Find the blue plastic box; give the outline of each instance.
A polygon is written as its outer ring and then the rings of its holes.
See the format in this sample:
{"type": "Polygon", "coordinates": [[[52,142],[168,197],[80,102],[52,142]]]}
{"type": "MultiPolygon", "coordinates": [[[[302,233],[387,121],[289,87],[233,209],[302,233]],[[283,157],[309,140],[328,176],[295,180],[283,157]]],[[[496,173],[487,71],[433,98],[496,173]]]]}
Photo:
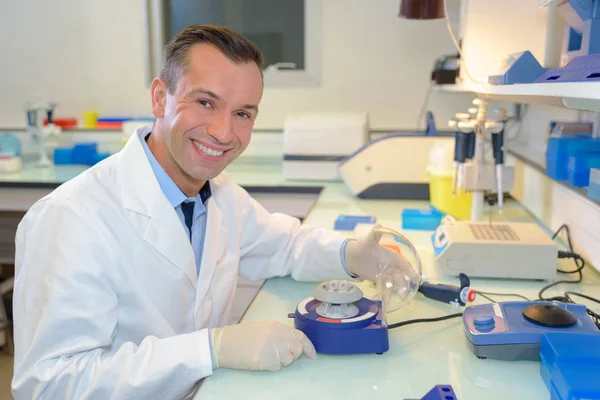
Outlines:
{"type": "Polygon", "coordinates": [[[600,202],[600,185],[590,182],[590,183],[587,189],[587,196],[592,199],[596,201],[600,202]]]}
{"type": "Polygon", "coordinates": [[[589,185],[590,181],[590,172],[592,168],[600,168],[600,153],[579,153],[569,158],[568,176],[568,180],[571,185],[579,187],[584,187],[589,185]]]}
{"type": "Polygon", "coordinates": [[[93,164],[93,160],[97,153],[97,143],[78,143],[73,147],[72,156],[72,164],[78,164],[91,165],[93,164]]]}
{"type": "Polygon", "coordinates": [[[59,165],[73,164],[72,163],[72,148],[56,148],[55,147],[53,156],[54,164],[59,165]]]}
{"type": "Polygon", "coordinates": [[[600,153],[600,140],[588,138],[549,137],[546,154],[546,174],[553,179],[558,180],[564,180],[568,179],[569,173],[568,174],[569,157],[574,156],[580,153],[600,153]]]}
{"type": "Polygon", "coordinates": [[[415,209],[404,209],[402,213],[402,228],[409,230],[435,230],[441,223],[441,219],[445,215],[433,207],[427,210],[415,209]]]}
{"type": "Polygon", "coordinates": [[[372,216],[362,216],[344,215],[340,215],[336,220],[334,226],[334,230],[343,230],[352,231],[358,223],[372,224],[376,223],[376,218],[372,216]]]}
{"type": "Polygon", "coordinates": [[[540,352],[540,374],[546,385],[551,395],[551,399],[564,400],[587,399],[585,400],[600,399],[600,386],[597,379],[600,375],[600,334],[547,333],[542,340],[540,352]]]}

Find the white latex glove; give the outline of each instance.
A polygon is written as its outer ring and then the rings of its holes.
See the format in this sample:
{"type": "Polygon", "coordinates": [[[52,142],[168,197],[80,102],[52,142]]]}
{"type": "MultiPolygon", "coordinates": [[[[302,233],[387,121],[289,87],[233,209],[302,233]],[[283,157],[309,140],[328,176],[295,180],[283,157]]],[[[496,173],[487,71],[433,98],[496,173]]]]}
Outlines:
{"type": "Polygon", "coordinates": [[[381,232],[376,232],[375,229],[381,227],[377,224],[364,239],[350,241],[346,246],[345,253],[346,264],[349,270],[360,278],[369,280],[373,282],[377,282],[377,276],[381,265],[387,265],[386,274],[391,274],[395,275],[400,274],[405,274],[411,277],[415,275],[414,270],[410,262],[401,255],[396,252],[381,246],[378,244],[382,236],[381,232]]]}
{"type": "Polygon", "coordinates": [[[213,361],[217,368],[224,368],[248,370],[258,370],[277,371],[283,366],[289,365],[304,353],[309,359],[316,359],[316,351],[313,345],[303,332],[275,321],[258,321],[211,329],[210,333],[213,361]]]}

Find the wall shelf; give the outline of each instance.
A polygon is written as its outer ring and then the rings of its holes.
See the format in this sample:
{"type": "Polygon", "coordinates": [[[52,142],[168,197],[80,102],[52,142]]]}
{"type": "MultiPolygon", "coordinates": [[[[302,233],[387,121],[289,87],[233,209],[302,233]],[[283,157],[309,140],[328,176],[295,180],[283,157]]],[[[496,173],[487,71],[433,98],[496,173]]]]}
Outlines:
{"type": "Polygon", "coordinates": [[[442,85],[436,86],[437,90],[442,91],[460,93],[464,93],[469,92],[491,100],[500,100],[520,103],[533,104],[540,104],[556,106],[565,106],[570,108],[600,112],[600,82],[569,82],[502,85],[478,84],[465,82],[452,85],[442,85]]]}

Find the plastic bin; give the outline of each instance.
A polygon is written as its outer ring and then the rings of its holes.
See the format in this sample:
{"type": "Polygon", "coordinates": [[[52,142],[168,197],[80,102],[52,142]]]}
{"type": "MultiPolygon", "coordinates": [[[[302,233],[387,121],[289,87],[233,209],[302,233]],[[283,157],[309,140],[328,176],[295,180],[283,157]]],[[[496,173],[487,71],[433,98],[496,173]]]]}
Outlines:
{"type": "Polygon", "coordinates": [[[424,210],[418,209],[404,209],[402,213],[402,228],[410,230],[435,230],[441,223],[442,217],[445,215],[432,207],[432,208],[424,210]]]}
{"type": "Polygon", "coordinates": [[[91,143],[78,143],[73,147],[71,160],[73,164],[77,164],[92,165],[94,162],[94,158],[97,154],[97,143],[93,142],[91,143]]]}
{"type": "Polygon", "coordinates": [[[72,155],[73,149],[71,148],[56,148],[54,149],[53,158],[54,164],[59,165],[73,164],[72,163],[72,155]]]}
{"type": "Polygon", "coordinates": [[[548,140],[546,155],[546,174],[551,178],[557,180],[567,180],[569,175],[569,158],[580,153],[600,153],[600,140],[589,138],[578,138],[550,137],[548,140]]]}
{"type": "Polygon", "coordinates": [[[590,172],[591,168],[600,168],[600,153],[580,153],[569,158],[568,176],[568,180],[571,185],[578,187],[585,187],[589,185],[590,181],[590,172]]]}
{"type": "Polygon", "coordinates": [[[429,166],[428,171],[430,180],[429,184],[430,188],[430,199],[431,205],[441,212],[452,216],[458,219],[468,220],[471,216],[472,196],[464,191],[452,198],[452,172],[436,169],[429,166]]]}

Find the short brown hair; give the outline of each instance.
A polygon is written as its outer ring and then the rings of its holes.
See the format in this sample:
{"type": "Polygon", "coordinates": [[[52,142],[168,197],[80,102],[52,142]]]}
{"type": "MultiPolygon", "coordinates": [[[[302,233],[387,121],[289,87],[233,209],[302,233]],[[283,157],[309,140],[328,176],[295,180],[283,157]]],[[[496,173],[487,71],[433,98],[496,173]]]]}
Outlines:
{"type": "Polygon", "coordinates": [[[219,49],[223,54],[237,64],[253,62],[261,69],[263,61],[263,55],[257,46],[250,40],[238,33],[226,27],[214,25],[205,24],[203,25],[194,25],[186,27],[170,40],[165,47],[164,54],[163,67],[160,74],[160,78],[166,82],[169,93],[173,92],[180,77],[188,61],[187,57],[189,48],[195,44],[204,43],[208,43],[213,45],[219,49]]]}

